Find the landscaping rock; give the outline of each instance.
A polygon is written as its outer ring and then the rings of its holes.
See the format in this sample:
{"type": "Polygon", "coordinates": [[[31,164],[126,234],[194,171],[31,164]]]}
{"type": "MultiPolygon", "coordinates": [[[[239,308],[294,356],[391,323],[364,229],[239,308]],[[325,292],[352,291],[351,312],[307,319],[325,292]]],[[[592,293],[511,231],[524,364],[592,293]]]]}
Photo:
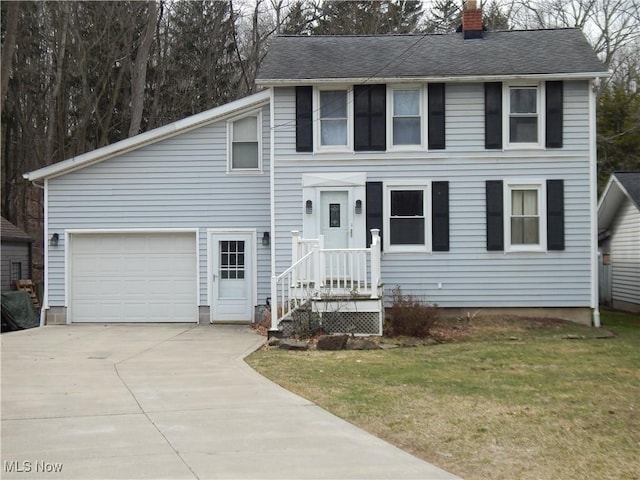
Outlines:
{"type": "Polygon", "coordinates": [[[273,347],[278,346],[280,345],[281,339],[276,337],[269,338],[268,345],[273,347]]]}
{"type": "Polygon", "coordinates": [[[380,349],[380,346],[372,340],[356,338],[357,339],[349,339],[346,346],[347,350],[371,350],[380,349]]]}
{"type": "Polygon", "coordinates": [[[278,348],[288,350],[303,351],[308,350],[309,346],[308,343],[288,339],[284,339],[279,342],[278,348]]]}
{"type": "Polygon", "coordinates": [[[349,338],[348,335],[325,335],[318,338],[317,347],[318,350],[343,350],[345,347],[349,338]]]}
{"type": "Polygon", "coordinates": [[[574,340],[580,340],[584,339],[584,337],[579,335],[573,334],[568,334],[562,337],[563,339],[574,340]]]}
{"type": "Polygon", "coordinates": [[[611,332],[604,332],[606,333],[599,334],[594,337],[597,339],[610,339],[615,338],[615,335],[611,332]]]}

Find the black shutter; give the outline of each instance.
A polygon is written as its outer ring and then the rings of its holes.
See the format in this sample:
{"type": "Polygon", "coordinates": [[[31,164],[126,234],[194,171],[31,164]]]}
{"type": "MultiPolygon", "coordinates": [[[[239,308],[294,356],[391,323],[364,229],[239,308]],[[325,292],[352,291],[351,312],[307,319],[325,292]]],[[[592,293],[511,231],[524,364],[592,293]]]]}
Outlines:
{"type": "Polygon", "coordinates": [[[445,83],[433,83],[428,85],[428,149],[445,149],[445,83]]]}
{"type": "Polygon", "coordinates": [[[492,251],[499,251],[504,250],[503,196],[503,181],[486,181],[486,240],[487,250],[492,251]]]}
{"type": "Polygon", "coordinates": [[[485,149],[502,149],[502,82],[493,82],[491,83],[485,83],[485,149]]]}
{"type": "Polygon", "coordinates": [[[371,139],[370,150],[377,151],[386,151],[386,85],[382,84],[370,85],[371,127],[371,139]]]}
{"type": "Polygon", "coordinates": [[[354,151],[384,151],[386,148],[386,87],[383,83],[374,85],[359,85],[354,87],[354,151]]]}
{"type": "Polygon", "coordinates": [[[380,236],[382,240],[383,214],[383,186],[382,182],[366,182],[366,243],[367,247],[371,247],[371,235],[370,230],[376,228],[380,230],[380,236]]]}
{"type": "Polygon", "coordinates": [[[563,81],[548,81],[546,84],[546,114],[545,118],[546,124],[546,148],[562,148],[563,144],[563,81]]]}
{"type": "Polygon", "coordinates": [[[564,239],[564,184],[563,180],[547,180],[547,250],[565,250],[564,239]]]}
{"type": "Polygon", "coordinates": [[[370,127],[370,105],[369,86],[354,86],[354,150],[359,151],[368,150],[371,142],[370,127]]]}
{"type": "Polygon", "coordinates": [[[313,152],[313,134],[312,113],[313,109],[312,104],[312,86],[296,86],[296,152],[313,152]]]}
{"type": "Polygon", "coordinates": [[[445,181],[432,182],[432,251],[449,251],[449,182],[445,181]]]}

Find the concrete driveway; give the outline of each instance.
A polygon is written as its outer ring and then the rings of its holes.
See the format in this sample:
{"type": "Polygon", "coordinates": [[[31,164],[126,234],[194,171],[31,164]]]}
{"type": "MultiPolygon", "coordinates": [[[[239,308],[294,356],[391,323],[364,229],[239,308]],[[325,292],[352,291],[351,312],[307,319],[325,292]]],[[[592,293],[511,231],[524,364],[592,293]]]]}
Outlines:
{"type": "Polygon", "coordinates": [[[290,478],[361,479],[388,478],[451,479],[458,478],[410,455],[332,415],[312,403],[285,390],[262,377],[241,360],[265,341],[246,327],[171,325],[94,325],[50,326],[2,335],[1,478],[127,479],[290,478]]]}

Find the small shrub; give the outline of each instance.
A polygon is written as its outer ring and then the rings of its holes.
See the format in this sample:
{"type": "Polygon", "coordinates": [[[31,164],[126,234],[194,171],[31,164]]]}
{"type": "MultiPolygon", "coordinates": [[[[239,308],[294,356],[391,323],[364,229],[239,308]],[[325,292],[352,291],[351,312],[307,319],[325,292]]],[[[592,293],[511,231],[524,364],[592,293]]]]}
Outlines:
{"type": "Polygon", "coordinates": [[[408,336],[422,338],[429,336],[431,329],[435,326],[439,319],[439,310],[437,306],[421,300],[413,295],[403,294],[400,287],[398,286],[392,290],[392,305],[389,311],[390,315],[390,319],[386,326],[387,332],[384,333],[389,336],[408,336]]]}

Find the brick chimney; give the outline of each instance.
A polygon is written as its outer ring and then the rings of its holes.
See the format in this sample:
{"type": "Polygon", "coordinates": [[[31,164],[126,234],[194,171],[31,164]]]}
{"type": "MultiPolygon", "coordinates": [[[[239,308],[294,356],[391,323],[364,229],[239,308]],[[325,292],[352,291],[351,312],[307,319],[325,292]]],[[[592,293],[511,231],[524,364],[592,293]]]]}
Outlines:
{"type": "Polygon", "coordinates": [[[482,24],[482,12],[481,8],[478,8],[476,0],[467,0],[466,4],[463,11],[462,22],[462,28],[464,35],[464,39],[477,39],[482,38],[483,25],[482,24]]]}

